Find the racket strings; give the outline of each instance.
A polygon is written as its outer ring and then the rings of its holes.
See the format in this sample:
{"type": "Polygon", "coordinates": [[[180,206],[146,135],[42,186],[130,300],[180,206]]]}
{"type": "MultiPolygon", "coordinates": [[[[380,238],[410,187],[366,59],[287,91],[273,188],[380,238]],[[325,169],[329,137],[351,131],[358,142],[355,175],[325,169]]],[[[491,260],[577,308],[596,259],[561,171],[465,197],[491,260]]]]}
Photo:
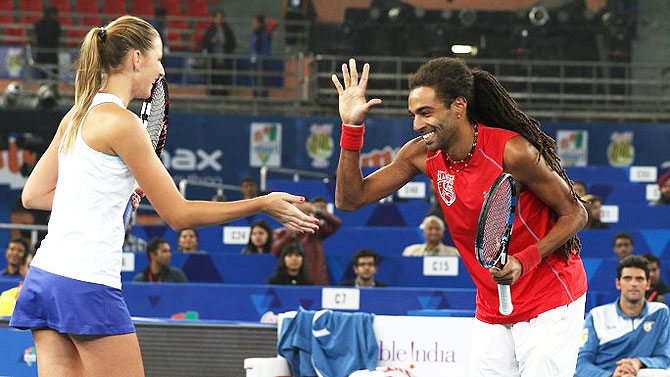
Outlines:
{"type": "Polygon", "coordinates": [[[146,114],[147,130],[150,136],[154,149],[159,145],[159,143],[165,141],[165,133],[163,132],[165,121],[165,110],[166,106],[164,85],[156,85],[152,96],[150,105],[148,107],[148,114],[146,114]]]}
{"type": "Polygon", "coordinates": [[[495,191],[486,219],[486,224],[484,228],[483,239],[482,257],[488,265],[492,265],[496,263],[498,258],[503,235],[504,235],[507,227],[507,221],[511,205],[510,196],[511,198],[511,185],[506,181],[495,191]]]}

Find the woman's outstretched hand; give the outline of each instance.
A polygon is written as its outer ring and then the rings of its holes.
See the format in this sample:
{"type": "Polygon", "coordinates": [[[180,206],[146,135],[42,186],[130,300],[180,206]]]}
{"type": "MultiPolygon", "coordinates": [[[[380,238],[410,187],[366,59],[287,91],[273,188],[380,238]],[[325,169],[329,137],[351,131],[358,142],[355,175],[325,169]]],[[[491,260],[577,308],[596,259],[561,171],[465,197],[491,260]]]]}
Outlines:
{"type": "Polygon", "coordinates": [[[318,228],[319,219],[315,217],[306,214],[294,205],[305,201],[304,197],[280,192],[274,192],[265,196],[266,202],[264,206],[264,212],[271,216],[289,230],[301,233],[314,233],[318,228]]]}

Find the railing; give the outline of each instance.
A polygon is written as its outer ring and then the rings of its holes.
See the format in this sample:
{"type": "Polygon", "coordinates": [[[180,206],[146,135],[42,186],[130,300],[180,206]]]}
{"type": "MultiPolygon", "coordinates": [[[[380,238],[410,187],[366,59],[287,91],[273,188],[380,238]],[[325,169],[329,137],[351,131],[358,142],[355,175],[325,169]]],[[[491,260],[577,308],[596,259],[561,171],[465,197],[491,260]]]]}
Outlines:
{"type": "Polygon", "coordinates": [[[181,179],[178,184],[179,190],[182,196],[186,199],[187,195],[186,190],[188,185],[200,187],[212,188],[216,190],[216,196],[221,197],[225,197],[224,190],[240,192],[241,190],[239,186],[235,185],[216,183],[212,182],[194,181],[187,179],[181,179]]]}
{"type": "MultiPolygon", "coordinates": [[[[541,118],[568,119],[665,120],[670,119],[670,76],[670,64],[666,62],[638,64],[606,62],[548,61],[481,59],[467,59],[469,65],[487,70],[497,77],[523,109],[532,115],[541,118]]],[[[371,74],[367,93],[369,98],[380,97],[385,102],[375,110],[374,114],[403,115],[407,113],[408,79],[426,59],[394,57],[358,57],[359,69],[365,61],[371,63],[371,74]]],[[[341,72],[340,66],[347,58],[340,56],[318,55],[315,59],[316,72],[317,96],[320,106],[329,106],[333,109],[337,109],[337,95],[331,80],[331,74],[341,72]]]]}
{"type": "Polygon", "coordinates": [[[275,173],[280,174],[291,175],[294,182],[298,182],[301,176],[322,179],[325,184],[331,179],[331,176],[327,174],[318,172],[295,169],[281,168],[263,166],[260,169],[260,190],[263,191],[267,189],[267,177],[269,173],[275,173]]]}
{"type": "MultiPolygon", "coordinates": [[[[168,15],[165,23],[168,33],[179,36],[176,40],[170,36],[166,42],[171,50],[199,51],[201,47],[201,41],[205,31],[214,21],[214,17],[181,16],[168,15]]],[[[69,12],[66,18],[63,13],[58,19],[61,24],[61,43],[65,46],[75,47],[80,45],[83,38],[90,29],[95,26],[89,24],[91,20],[100,20],[100,27],[121,15],[117,14],[98,13],[96,14],[69,12]]],[[[303,50],[307,44],[311,26],[311,22],[296,20],[277,20],[277,25],[272,34],[272,40],[273,51],[282,51],[286,48],[297,50],[303,50]]],[[[13,11],[12,18],[20,22],[0,22],[0,42],[8,44],[23,45],[34,41],[34,22],[42,17],[42,12],[31,12],[13,11]]],[[[237,51],[245,52],[250,50],[249,42],[252,29],[250,18],[238,18],[230,17],[225,20],[233,31],[237,44],[237,51]]],[[[137,15],[147,20],[153,20],[155,16],[145,15],[137,15]]]]}
{"type": "MultiPolygon", "coordinates": [[[[332,74],[341,72],[340,65],[348,58],[343,56],[323,55],[313,56],[299,52],[258,57],[254,64],[249,54],[229,54],[223,55],[188,52],[171,52],[165,60],[168,79],[171,85],[171,107],[177,111],[241,113],[248,115],[277,114],[296,116],[323,115],[337,116],[337,94],[330,79],[332,74]]],[[[480,59],[468,59],[469,64],[489,71],[497,77],[524,111],[537,118],[550,120],[627,121],[661,122],[670,120],[670,63],[633,63],[480,59]]],[[[385,101],[371,112],[372,116],[404,116],[407,112],[408,79],[426,59],[424,58],[378,57],[357,57],[359,63],[370,62],[372,67],[367,97],[380,97],[385,101]]],[[[60,107],[71,106],[73,99],[73,74],[71,66],[63,66],[59,75],[60,107]]],[[[30,96],[34,97],[40,82],[31,76],[33,70],[27,70],[24,80],[30,96]]],[[[78,51],[74,49],[61,49],[73,60],[78,51]]],[[[53,67],[35,64],[42,72],[53,67]]]]}
{"type": "Polygon", "coordinates": [[[22,224],[4,223],[0,223],[0,230],[27,230],[31,232],[31,245],[35,245],[38,240],[38,232],[43,231],[47,231],[47,225],[22,224]]]}

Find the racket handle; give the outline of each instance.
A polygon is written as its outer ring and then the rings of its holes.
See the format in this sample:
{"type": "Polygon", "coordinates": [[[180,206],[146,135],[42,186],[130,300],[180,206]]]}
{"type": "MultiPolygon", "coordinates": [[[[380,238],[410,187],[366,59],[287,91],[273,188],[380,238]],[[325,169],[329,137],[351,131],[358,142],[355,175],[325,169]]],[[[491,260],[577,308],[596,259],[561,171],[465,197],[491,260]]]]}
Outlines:
{"type": "Polygon", "coordinates": [[[131,197],[128,202],[123,215],[124,226],[124,230],[127,229],[129,223],[132,215],[133,209],[132,201],[132,197],[131,197]]]}
{"type": "Polygon", "coordinates": [[[511,314],[513,310],[513,305],[512,305],[510,289],[510,285],[504,285],[498,284],[498,293],[500,305],[499,310],[501,314],[506,316],[511,314]]]}

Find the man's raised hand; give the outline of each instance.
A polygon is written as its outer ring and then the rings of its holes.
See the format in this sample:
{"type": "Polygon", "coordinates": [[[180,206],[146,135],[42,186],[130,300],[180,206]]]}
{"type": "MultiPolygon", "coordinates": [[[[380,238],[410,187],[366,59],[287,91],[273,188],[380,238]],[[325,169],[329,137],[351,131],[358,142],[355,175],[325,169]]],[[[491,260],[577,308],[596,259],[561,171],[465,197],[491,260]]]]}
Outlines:
{"type": "Polygon", "coordinates": [[[382,103],[381,99],[375,98],[366,102],[365,91],[367,86],[370,68],[369,63],[365,63],[359,80],[356,64],[356,62],[353,58],[349,60],[349,66],[342,64],[342,70],[344,87],[340,84],[339,80],[335,74],[332,75],[332,80],[338,92],[339,98],[339,112],[343,123],[350,125],[359,125],[363,123],[371,107],[382,103]]]}

